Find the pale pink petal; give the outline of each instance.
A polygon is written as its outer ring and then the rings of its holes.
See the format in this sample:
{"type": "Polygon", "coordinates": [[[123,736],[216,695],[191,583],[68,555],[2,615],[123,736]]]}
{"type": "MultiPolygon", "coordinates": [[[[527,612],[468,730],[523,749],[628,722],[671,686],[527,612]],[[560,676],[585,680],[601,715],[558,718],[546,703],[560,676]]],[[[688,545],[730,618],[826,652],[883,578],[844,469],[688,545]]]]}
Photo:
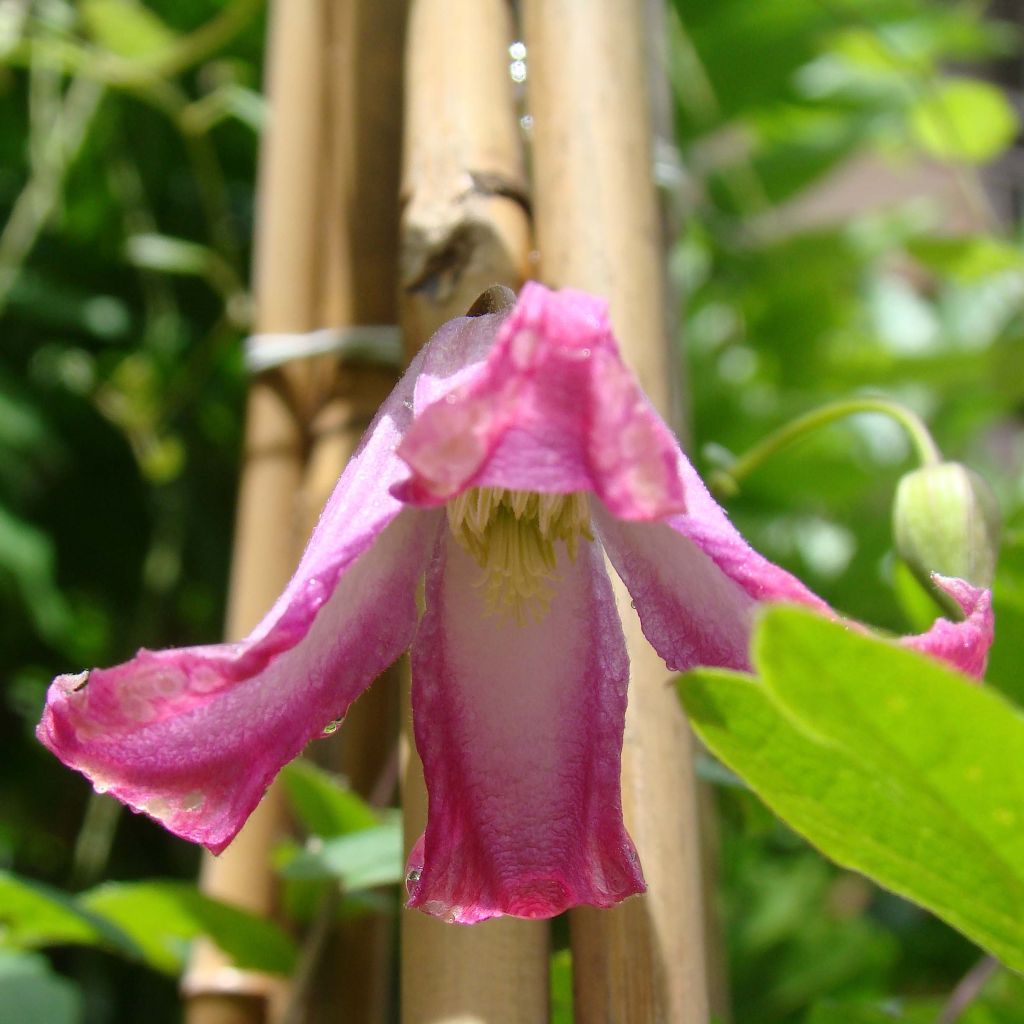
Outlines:
{"type": "Polygon", "coordinates": [[[63,676],[53,682],[37,735],[64,763],[85,773],[95,787],[152,816],[176,834],[219,852],[236,834],[280,768],[332,722],[343,717],[354,699],[410,644],[416,623],[415,591],[441,520],[440,514],[407,509],[382,532],[374,546],[338,571],[336,580],[306,577],[306,591],[286,610],[288,644],[271,628],[254,641],[162,651],[142,651],[124,665],[92,671],[87,678],[63,676]],[[308,616],[304,634],[295,635],[301,614],[308,616]]]}
{"type": "Polygon", "coordinates": [[[427,576],[426,610],[413,650],[413,701],[416,741],[424,766],[429,798],[428,827],[409,862],[410,905],[451,921],[468,923],[503,914],[534,918],[549,917],[579,903],[607,907],[644,888],[635,850],[623,827],[620,802],[620,762],[628,671],[623,635],[598,547],[585,542],[574,565],[562,551],[557,589],[546,616],[518,625],[510,614],[484,612],[479,587],[481,570],[446,531],[427,576]]]}
{"type": "MultiPolygon", "coordinates": [[[[496,486],[547,493],[595,491],[615,514],[623,518],[649,520],[686,508],[676,468],[677,446],[672,434],[657,416],[618,353],[602,300],[572,291],[553,292],[533,283],[526,285],[486,357],[452,387],[425,389],[423,412],[417,395],[417,417],[398,451],[412,470],[412,478],[397,491],[405,500],[425,505],[440,504],[471,486],[496,486]]],[[[463,330],[494,331],[492,322],[463,330]]]]}
{"type": "Polygon", "coordinates": [[[594,508],[593,525],[615,569],[628,588],[647,639],[672,671],[683,671],[700,664],[743,670],[749,667],[748,649],[756,602],[700,549],[663,523],[640,524],[616,520],[606,510],[594,508]]]}
{"type": "MultiPolygon", "coordinates": [[[[710,497],[691,468],[687,467],[687,500],[697,511],[669,517],[664,523],[634,523],[617,520],[596,502],[592,502],[594,527],[615,568],[629,589],[646,637],[672,670],[684,671],[700,664],[744,670],[749,668],[749,642],[757,607],[765,601],[806,605],[832,618],[839,615],[793,576],[760,555],[747,544],[710,497]]],[[[939,619],[925,635],[903,638],[902,643],[947,662],[972,676],[982,676],[992,637],[991,595],[960,580],[939,579],[940,584],[959,602],[967,618],[960,622],[939,619]]]]}

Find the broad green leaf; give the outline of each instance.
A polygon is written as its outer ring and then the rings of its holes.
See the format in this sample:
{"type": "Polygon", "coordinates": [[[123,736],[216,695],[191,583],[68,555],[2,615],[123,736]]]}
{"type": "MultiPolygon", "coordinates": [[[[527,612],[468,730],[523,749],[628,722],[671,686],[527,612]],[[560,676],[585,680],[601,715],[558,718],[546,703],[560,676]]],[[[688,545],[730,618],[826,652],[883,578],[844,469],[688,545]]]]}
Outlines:
{"type": "Polygon", "coordinates": [[[49,945],[69,944],[103,946],[134,957],[139,951],[130,937],[118,927],[77,902],[74,896],[39,882],[0,871],[0,945],[16,948],[30,948],[49,945]]]}
{"type": "Polygon", "coordinates": [[[401,881],[404,877],[404,865],[401,820],[396,816],[383,824],[321,842],[315,842],[282,865],[280,869],[284,878],[300,880],[337,879],[347,893],[401,881]]]}
{"type": "Polygon", "coordinates": [[[378,816],[368,804],[346,786],[343,780],[305,759],[298,759],[285,766],[281,775],[291,808],[307,830],[314,835],[329,838],[374,827],[378,822],[378,816]]]}
{"type": "Polygon", "coordinates": [[[974,79],[957,78],[947,80],[913,104],[909,111],[909,126],[912,136],[927,154],[941,160],[968,163],[985,163],[994,159],[1010,145],[1018,131],[1018,119],[1012,107],[1001,90],[994,85],[974,79]]]}
{"type": "Polygon", "coordinates": [[[173,46],[178,37],[152,10],[136,0],[83,0],[78,7],[89,33],[100,45],[121,57],[151,59],[161,56],[173,46]]]}
{"type": "Polygon", "coordinates": [[[80,896],[81,904],[96,915],[118,927],[136,943],[147,963],[154,968],[170,973],[177,973],[183,966],[189,942],[200,936],[208,936],[241,967],[283,974],[289,973],[294,964],[295,950],[289,937],[271,922],[239,909],[209,898],[187,883],[161,881],[102,885],[80,896]]]}
{"type": "Polygon", "coordinates": [[[755,658],[771,691],[785,710],[810,734],[820,733],[869,766],[883,769],[891,781],[934,806],[941,826],[961,832],[965,842],[980,842],[979,853],[993,854],[1024,895],[1024,727],[1024,714],[1002,697],[933,660],[880,640],[859,635],[813,614],[778,607],[768,614],[755,642],[755,658]]]}
{"type": "Polygon", "coordinates": [[[733,673],[702,669],[681,679],[679,691],[695,728],[711,750],[748,783],[781,817],[831,857],[933,911],[1016,970],[1024,968],[1024,716],[1000,696],[919,655],[794,608],[773,608],[764,615],[756,634],[753,659],[764,681],[733,673]]]}
{"type": "Polygon", "coordinates": [[[68,980],[53,972],[45,958],[35,954],[0,952],[0,1024],[77,1024],[82,1018],[82,1000],[74,985],[68,980]]]}

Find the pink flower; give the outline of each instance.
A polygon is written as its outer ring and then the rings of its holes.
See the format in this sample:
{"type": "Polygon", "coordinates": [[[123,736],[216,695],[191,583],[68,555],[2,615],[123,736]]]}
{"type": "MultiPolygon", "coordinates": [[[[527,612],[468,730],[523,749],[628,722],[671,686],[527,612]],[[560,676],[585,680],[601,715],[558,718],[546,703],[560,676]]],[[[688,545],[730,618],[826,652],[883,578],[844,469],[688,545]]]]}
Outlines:
{"type": "MultiPolygon", "coordinates": [[[[386,402],[331,497],[292,580],[263,621],[243,642],[139,653],[121,666],[55,679],[37,735],[56,755],[105,791],[217,853],[233,838],[281,767],[337,719],[384,668],[412,645],[415,733],[429,792],[429,822],[409,861],[410,905],[459,923],[505,914],[546,918],[578,903],[607,907],[645,888],[636,852],[623,826],[618,782],[629,664],[603,556],[626,582],[649,640],[673,671],[701,664],[745,669],[752,618],[761,602],[785,600],[832,612],[797,580],[753,551],[730,525],[621,360],[601,300],[530,284],[511,312],[453,320],[429,342],[386,402]],[[425,575],[425,612],[417,612],[416,587],[425,575]]],[[[902,641],[976,675],[982,672],[992,630],[989,594],[960,580],[942,584],[965,611],[963,622],[939,621],[928,633],[902,641]]]]}

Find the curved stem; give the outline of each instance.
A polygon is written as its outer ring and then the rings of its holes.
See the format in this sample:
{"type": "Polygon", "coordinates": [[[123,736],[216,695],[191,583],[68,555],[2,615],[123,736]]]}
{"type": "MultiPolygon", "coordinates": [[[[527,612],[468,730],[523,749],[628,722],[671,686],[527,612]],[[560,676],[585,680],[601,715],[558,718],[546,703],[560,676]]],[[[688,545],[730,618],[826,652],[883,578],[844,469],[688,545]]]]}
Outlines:
{"type": "Polygon", "coordinates": [[[999,961],[990,956],[986,956],[975,964],[961,980],[956,987],[936,1019],[936,1024],[954,1024],[961,1019],[962,1015],[978,997],[988,982],[1001,968],[999,961]]]}
{"type": "Polygon", "coordinates": [[[737,492],[742,481],[772,456],[804,436],[828,424],[855,414],[872,413],[887,415],[902,426],[910,441],[921,465],[937,464],[942,461],[941,452],[921,418],[905,406],[893,401],[880,398],[862,397],[831,403],[801,416],[780,428],[751,448],[726,469],[717,470],[710,476],[713,489],[728,497],[737,492]]]}
{"type": "Polygon", "coordinates": [[[49,128],[49,135],[32,169],[31,176],[14,203],[9,218],[0,231],[0,313],[6,305],[12,289],[31,251],[58,204],[67,175],[82,149],[105,94],[104,86],[83,78],[75,78],[68,88],[49,128]]]}

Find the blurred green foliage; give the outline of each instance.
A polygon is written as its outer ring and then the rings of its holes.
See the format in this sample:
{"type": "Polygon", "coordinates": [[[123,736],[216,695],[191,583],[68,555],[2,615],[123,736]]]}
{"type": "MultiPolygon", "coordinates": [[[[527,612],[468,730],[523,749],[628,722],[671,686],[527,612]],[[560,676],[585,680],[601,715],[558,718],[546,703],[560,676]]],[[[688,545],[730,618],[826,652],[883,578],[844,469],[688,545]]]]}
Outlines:
{"type": "MultiPolygon", "coordinates": [[[[239,352],[248,317],[247,273],[258,134],[265,117],[260,85],[264,24],[259,0],[0,0],[0,315],[0,642],[4,660],[0,698],[0,868],[83,911],[82,890],[113,892],[142,915],[191,887],[149,879],[192,879],[197,852],[95,796],[37,746],[32,735],[48,680],[58,671],[118,661],[138,647],[214,640],[221,628],[244,385],[239,352]]],[[[1024,256],[1019,225],[997,217],[986,194],[985,164],[1001,155],[1020,130],[1011,102],[984,74],[993,59],[1022,56],[1020,36],[973,0],[670,0],[669,45],[678,156],[661,169],[681,233],[670,264],[678,287],[695,459],[706,472],[818,403],[860,392],[882,393],[909,405],[929,421],[945,454],[982,473],[997,493],[1006,525],[995,590],[999,626],[988,679],[1012,698],[1024,701],[1024,256]]],[[[718,771],[722,829],[721,888],[737,1022],[931,1021],[979,952],[931,915],[830,865],[771,817],[736,779],[718,771]]],[[[920,627],[937,609],[892,557],[889,518],[892,494],[911,457],[903,436],[883,418],[862,415],[791,447],[750,478],[728,509],[749,539],[844,611],[894,632],[920,627]]],[[[1,902],[0,1021],[123,1021],[142,1003],[156,1022],[176,1019],[173,984],[110,943],[56,946],[50,962],[12,938],[1,902]]],[[[351,800],[332,780],[298,770],[287,783],[311,841],[280,860],[346,879],[345,844],[367,845],[395,877],[393,820],[351,800]]],[[[1024,1021],[1022,983],[998,971],[962,1019],[967,1024],[1024,1021]]],[[[187,936],[218,926],[183,895],[161,956],[178,956],[187,936]]],[[[291,880],[288,901],[299,921],[314,916],[334,882],[291,880]]],[[[560,952],[554,977],[557,1012],[568,1014],[570,966],[560,952]]],[[[347,913],[369,896],[346,896],[347,913]]]]}
{"type": "MultiPolygon", "coordinates": [[[[41,751],[31,732],[53,671],[121,659],[139,646],[214,639],[220,631],[231,532],[243,386],[238,349],[245,326],[253,183],[262,101],[258,94],[264,31],[261,3],[192,0],[147,4],[118,0],[0,4],[0,301],[5,340],[0,357],[0,647],[4,670],[0,704],[0,866],[76,889],[110,878],[193,877],[197,852],[167,840],[140,818],[93,811],[96,798],[41,751]]],[[[14,959],[0,975],[0,1001],[14,1020],[122,1020],[137,999],[153,1007],[153,1021],[175,1019],[173,985],[112,962],[107,954],[69,948],[56,959],[84,995],[68,1002],[65,989],[32,958],[14,959]],[[35,998],[58,1004],[33,1018],[35,998]]],[[[192,908],[192,925],[179,919],[178,957],[188,937],[207,930],[192,908]]],[[[0,903],[0,931],[12,942],[11,903],[0,903]]],[[[148,915],[141,900],[131,912],[148,915]]]]}

